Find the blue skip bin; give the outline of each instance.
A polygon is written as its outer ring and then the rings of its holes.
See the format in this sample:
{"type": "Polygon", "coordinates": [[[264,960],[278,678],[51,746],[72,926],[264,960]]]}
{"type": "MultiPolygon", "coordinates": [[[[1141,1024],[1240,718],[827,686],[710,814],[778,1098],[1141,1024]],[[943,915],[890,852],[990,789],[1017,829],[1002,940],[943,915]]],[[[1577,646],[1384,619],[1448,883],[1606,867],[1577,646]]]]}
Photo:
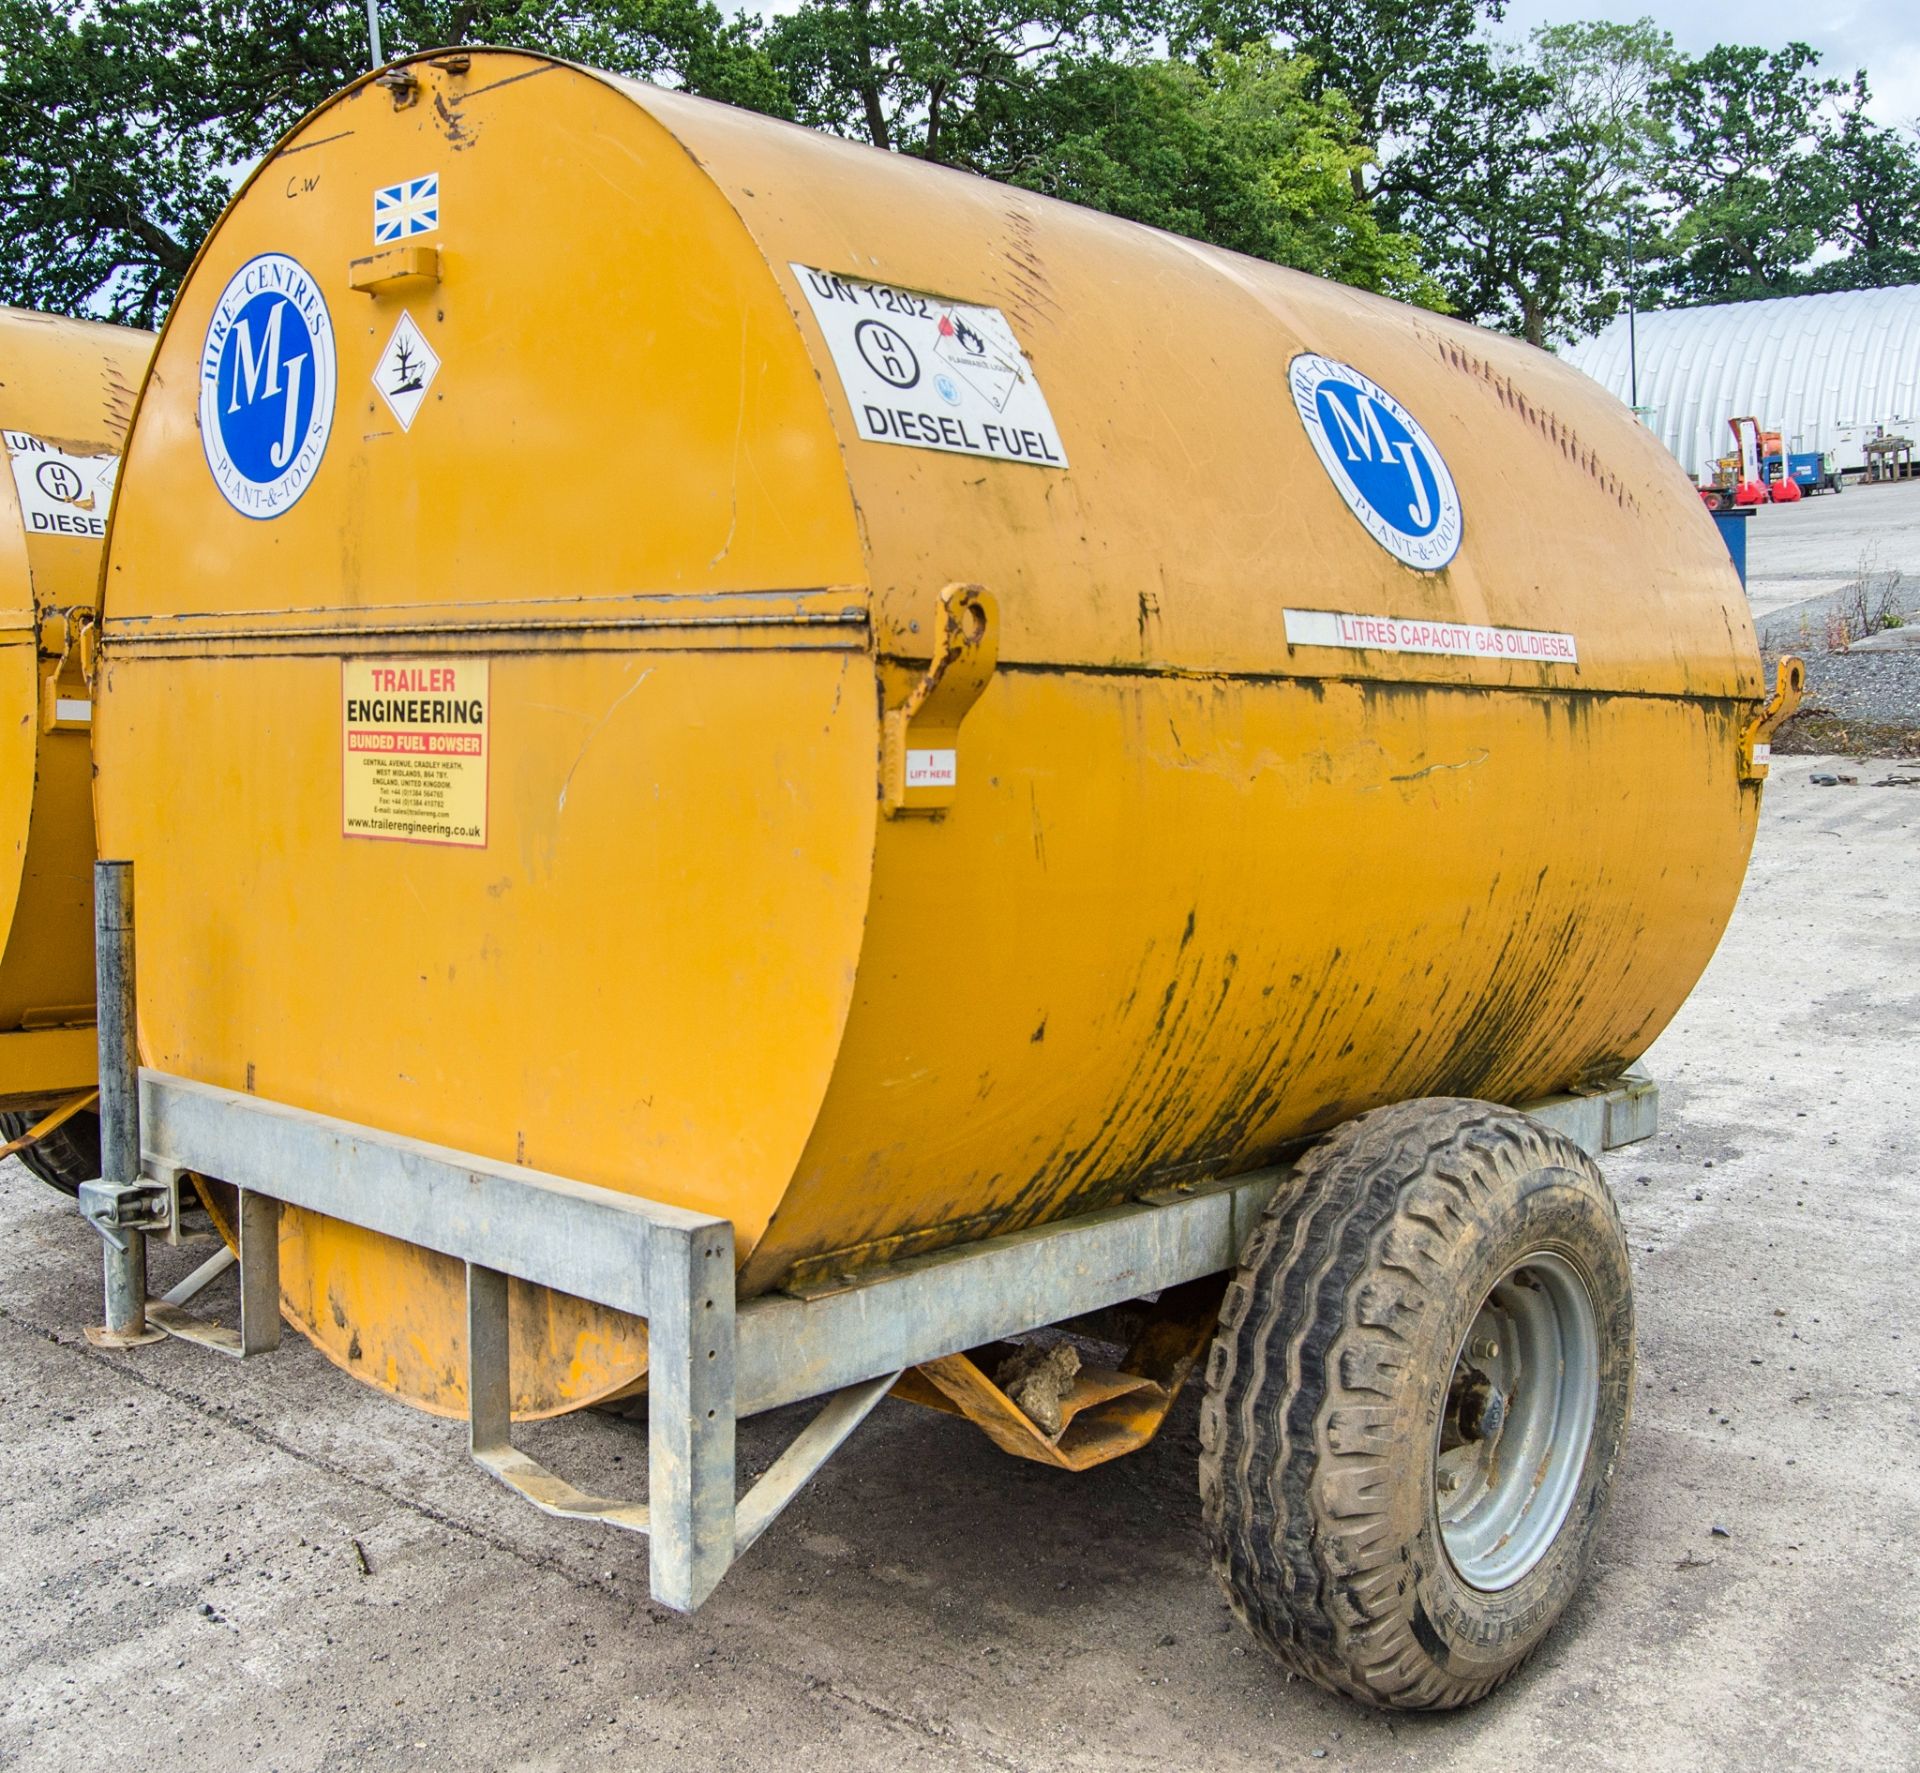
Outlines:
{"type": "Polygon", "coordinates": [[[1752,507],[1713,510],[1713,518],[1744,588],[1747,582],[1747,525],[1755,513],[1752,507]]]}

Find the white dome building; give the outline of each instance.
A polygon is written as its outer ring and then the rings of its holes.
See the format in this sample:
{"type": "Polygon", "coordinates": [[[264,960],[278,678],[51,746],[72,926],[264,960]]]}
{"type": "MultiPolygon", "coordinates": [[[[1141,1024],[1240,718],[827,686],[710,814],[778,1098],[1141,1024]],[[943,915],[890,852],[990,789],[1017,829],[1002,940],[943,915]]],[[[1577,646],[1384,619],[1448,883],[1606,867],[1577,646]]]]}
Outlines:
{"type": "Polygon", "coordinates": [[[1640,413],[1695,478],[1733,448],[1728,419],[1754,415],[1764,430],[1779,431],[1788,451],[1832,450],[1843,470],[1861,468],[1865,442],[1883,432],[1920,438],[1920,284],[1793,297],[1641,313],[1637,319],[1637,402],[1634,398],[1628,319],[1621,315],[1593,338],[1565,348],[1562,355],[1640,413]]]}

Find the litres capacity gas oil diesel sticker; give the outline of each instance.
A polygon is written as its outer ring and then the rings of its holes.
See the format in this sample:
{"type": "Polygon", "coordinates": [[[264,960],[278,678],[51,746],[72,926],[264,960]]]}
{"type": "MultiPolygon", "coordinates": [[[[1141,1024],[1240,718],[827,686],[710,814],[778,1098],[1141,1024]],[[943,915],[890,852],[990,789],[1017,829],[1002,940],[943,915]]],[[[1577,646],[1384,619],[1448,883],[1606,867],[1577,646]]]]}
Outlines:
{"type": "Polygon", "coordinates": [[[1039,384],[1008,322],[998,309],[960,304],[935,296],[853,279],[795,264],[792,268],[823,332],[861,437],[865,440],[988,457],[1046,468],[1066,467],[1066,452],[1039,384]]]}
{"type": "Polygon", "coordinates": [[[0,435],[9,456],[25,529],[30,536],[66,536],[103,539],[107,515],[121,459],[115,455],[79,456],[68,454],[30,434],[5,430],[0,435]]]}
{"type": "Polygon", "coordinates": [[[1288,610],[1283,611],[1288,645],[1567,664],[1578,664],[1576,637],[1567,632],[1525,630],[1431,619],[1403,618],[1325,611],[1288,610]]]}
{"type": "Polygon", "coordinates": [[[343,660],[343,831],[345,836],[485,848],[487,840],[489,755],[489,660],[434,658],[408,660],[343,660]]]}

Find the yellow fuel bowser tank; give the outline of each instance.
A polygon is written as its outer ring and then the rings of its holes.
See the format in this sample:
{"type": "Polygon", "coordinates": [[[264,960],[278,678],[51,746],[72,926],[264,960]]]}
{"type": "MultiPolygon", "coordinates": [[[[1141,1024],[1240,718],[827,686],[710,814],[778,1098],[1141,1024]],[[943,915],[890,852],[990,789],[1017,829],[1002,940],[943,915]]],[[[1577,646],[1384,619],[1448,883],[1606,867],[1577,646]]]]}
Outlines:
{"type": "MultiPolygon", "coordinates": [[[[1700,973],[1733,905],[1755,825],[1758,766],[1742,750],[1763,686],[1742,590],[1686,478],[1655,438],[1585,376],[1520,343],[1294,272],[691,98],[517,53],[419,59],[345,91],[264,159],[204,247],[168,321],[133,430],[108,552],[97,796],[103,845],[141,870],[143,1057],[157,1068],[731,1219],[745,1296],[1092,1209],[1162,1183],[1243,1168],[1375,1104],[1440,1094],[1516,1101],[1617,1073],[1659,1033],[1700,973]]],[[[291,1317],[348,1371],[433,1409],[463,1409],[457,1265],[290,1212],[281,1270],[291,1317]]],[[[619,1393],[645,1370],[641,1328],[565,1298],[517,1297],[516,1409],[549,1414],[619,1393]]]]}
{"type": "Polygon", "coordinates": [[[973,178],[536,56],[461,50],[395,65],[329,101],[261,162],[181,287],[139,406],[109,537],[95,739],[102,852],[134,864],[150,1162],[236,1183],[243,1353],[272,1343],[271,1298],[343,1369],[430,1410],[471,1416],[475,1457],[548,1510],[655,1532],[655,1595],[690,1607],[889,1385],[973,1417],[1009,1449],[1073,1469],[1143,1444],[1213,1329],[1201,1479],[1216,1562],[1243,1617],[1316,1680],[1397,1705],[1459,1704],[1515,1667],[1572,1592],[1602,1512],[1632,1393],[1632,1317],[1623,1240],[1591,1152],[1651,1128],[1625,1071],[1667,1023],[1710,957],[1741,885],[1773,723],[1742,588],[1684,472],[1598,385],[1519,341],[973,178]],[[651,1504],[583,1497],[510,1447],[507,1427],[629,1391],[647,1377],[653,1324],[651,1504]],[[1148,1294],[1159,1300],[1123,1371],[1044,1384],[991,1340],[1148,1294]],[[822,1419],[735,1509],[733,1416],[832,1393],[822,1419]]]}
{"type": "MultiPolygon", "coordinates": [[[[15,309],[0,309],[0,443],[9,471],[0,478],[0,1138],[12,1141],[91,1091],[96,1071],[91,895],[94,840],[90,758],[91,694],[87,683],[102,545],[120,452],[153,339],[146,332],[15,309]]],[[[98,1124],[90,1108],[77,1108],[19,1153],[33,1171],[68,1192],[98,1172],[98,1124]]]]}

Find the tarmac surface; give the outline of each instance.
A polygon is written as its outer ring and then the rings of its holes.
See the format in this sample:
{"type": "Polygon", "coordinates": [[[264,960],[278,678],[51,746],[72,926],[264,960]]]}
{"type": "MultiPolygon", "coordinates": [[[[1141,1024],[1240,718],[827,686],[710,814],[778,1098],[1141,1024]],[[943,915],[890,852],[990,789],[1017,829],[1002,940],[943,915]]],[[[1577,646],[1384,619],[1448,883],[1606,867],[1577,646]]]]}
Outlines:
{"type": "Polygon", "coordinates": [[[1920,605],[1920,479],[1870,484],[1848,479],[1845,492],[1816,494],[1789,505],[1765,505],[1748,522],[1748,591],[1757,622],[1769,633],[1784,634],[1790,625],[1775,618],[1817,612],[1833,594],[1845,590],[1863,576],[1900,574],[1906,594],[1920,605]]]}
{"type": "MultiPolygon", "coordinates": [[[[1077,1478],[1007,1459],[963,1423],[888,1401],[691,1620],[649,1604],[643,1542],[541,1517],[467,1462],[461,1426],[416,1414],[340,1375],[299,1339],[244,1367],[177,1343],[107,1355],[80,1336],[99,1311],[97,1245],[70,1205],[8,1162],[0,1197],[11,1257],[0,1291],[0,1594],[0,1766],[30,1768],[994,1769],[1764,1769],[1868,1773],[1920,1760],[1920,1061],[1920,787],[1880,786],[1888,767],[1844,765],[1860,786],[1813,787],[1822,759],[1777,762],[1745,895],[1707,976],[1647,1061],[1663,1086],[1662,1133],[1607,1160],[1632,1243],[1641,1349],[1634,1423],[1601,1556],[1582,1594],[1532,1664],[1479,1708],[1439,1718],[1387,1717],[1290,1681],[1230,1621],[1207,1570],[1198,1528],[1193,1397],[1147,1451],[1077,1478]]],[[[522,1431],[524,1444],[582,1482],[628,1486],[645,1470],[641,1428],[598,1414],[522,1431]]],[[[762,1467],[804,1418],[789,1412],[743,1429],[742,1464],[762,1467]]],[[[197,1254],[160,1250],[155,1283],[169,1284],[197,1254]]]]}

